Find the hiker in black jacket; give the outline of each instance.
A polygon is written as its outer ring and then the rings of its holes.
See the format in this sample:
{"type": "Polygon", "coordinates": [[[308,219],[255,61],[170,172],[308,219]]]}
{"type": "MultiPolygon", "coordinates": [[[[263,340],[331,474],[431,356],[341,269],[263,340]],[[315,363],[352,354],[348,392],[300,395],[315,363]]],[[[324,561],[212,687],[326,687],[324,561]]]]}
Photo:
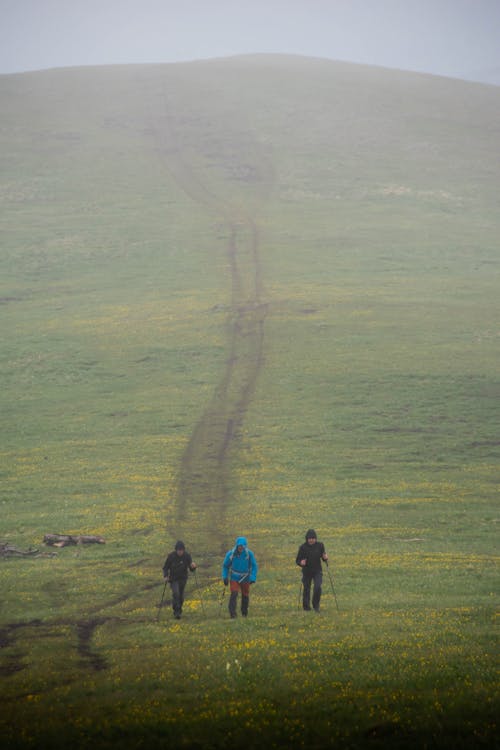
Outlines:
{"type": "Polygon", "coordinates": [[[303,608],[306,612],[311,610],[310,600],[311,584],[314,584],[312,600],[313,611],[320,612],[320,607],[322,576],[322,561],[327,561],[328,557],[323,543],[317,541],[317,536],[314,529],[309,529],[305,535],[306,542],[299,547],[296,559],[296,564],[301,567],[302,571],[303,595],[303,608]]]}
{"type": "Polygon", "coordinates": [[[175,545],[175,549],[169,554],[163,566],[163,572],[164,580],[170,583],[172,594],[172,605],[175,619],[181,619],[182,607],[184,600],[184,591],[186,584],[189,571],[194,571],[197,566],[192,560],[191,556],[186,550],[183,541],[177,541],[175,545]]]}

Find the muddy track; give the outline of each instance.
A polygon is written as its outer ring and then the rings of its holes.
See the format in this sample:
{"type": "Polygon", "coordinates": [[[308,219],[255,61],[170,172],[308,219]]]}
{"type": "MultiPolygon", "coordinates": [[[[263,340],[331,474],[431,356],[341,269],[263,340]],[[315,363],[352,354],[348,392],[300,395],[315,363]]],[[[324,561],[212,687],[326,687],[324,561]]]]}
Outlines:
{"type": "MultiPolygon", "coordinates": [[[[239,446],[244,419],[253,397],[264,359],[264,327],[267,311],[263,296],[259,230],[256,217],[250,211],[234,205],[225,197],[221,198],[196,172],[190,153],[180,146],[167,97],[163,91],[164,112],[155,129],[160,157],[178,185],[200,208],[212,214],[219,233],[222,223],[227,239],[223,248],[230,271],[230,305],[227,318],[227,355],[223,371],[211,399],[194,428],[182,457],[177,479],[175,519],[169,519],[169,532],[172,536],[189,538],[193,519],[204,532],[204,539],[197,556],[219,556],[227,547],[226,516],[231,507],[235,485],[230,466],[239,446]]],[[[75,645],[83,666],[97,672],[107,668],[106,658],[91,646],[95,629],[111,620],[116,621],[121,619],[104,614],[111,607],[127,600],[130,594],[123,594],[104,604],[87,608],[81,619],[60,619],[9,624],[0,631],[0,647],[10,647],[10,656],[5,655],[0,670],[0,676],[7,676],[26,668],[23,638],[51,638],[60,625],[70,625],[75,635],[75,645]]],[[[262,188],[263,199],[267,196],[266,186],[257,182],[255,189],[262,188]]],[[[145,592],[161,585],[152,583],[141,588],[145,592]]],[[[269,188],[269,170],[263,169],[264,180],[269,188]]],[[[143,620],[126,617],[127,624],[143,620]]],[[[165,599],[164,606],[170,606],[170,600],[165,599]]],[[[210,565],[202,562],[201,569],[210,565]]],[[[225,192],[230,195],[230,185],[225,192]]]]}
{"type": "MultiPolygon", "coordinates": [[[[224,370],[211,400],[194,429],[184,453],[178,478],[176,513],[180,531],[187,526],[191,513],[196,512],[198,519],[201,512],[206,515],[205,527],[213,541],[218,540],[224,548],[226,514],[231,498],[231,460],[239,443],[244,417],[252,399],[263,359],[264,325],[266,307],[256,296],[240,305],[237,300],[233,302],[228,327],[228,352],[224,370]]],[[[233,230],[228,253],[232,266],[232,288],[239,288],[238,254],[236,234],[233,230]]]]}
{"type": "Polygon", "coordinates": [[[169,531],[174,536],[189,537],[190,521],[196,517],[196,525],[206,531],[205,543],[212,554],[225,551],[227,544],[226,521],[235,485],[230,469],[240,443],[242,428],[246,413],[253,397],[259,374],[263,364],[264,329],[267,307],[262,298],[262,266],[260,256],[260,240],[256,218],[250,211],[230,203],[231,186],[227,185],[224,197],[220,197],[209,183],[207,177],[202,178],[193,166],[194,160],[189,150],[181,147],[172,113],[173,109],[164,91],[164,116],[160,125],[161,131],[160,141],[163,161],[181,189],[201,208],[209,211],[217,222],[222,222],[228,235],[225,250],[230,270],[230,307],[227,323],[227,355],[225,366],[210,402],[193,430],[182,459],[177,481],[176,508],[175,518],[169,522],[169,531]]]}
{"type": "MultiPolygon", "coordinates": [[[[93,671],[105,670],[108,666],[106,658],[92,644],[93,637],[97,628],[110,622],[131,625],[139,623],[150,623],[154,617],[154,606],[157,610],[159,605],[151,601],[151,615],[139,617],[126,614],[114,615],[109,612],[112,607],[122,604],[142,593],[147,593],[155,589],[161,590],[162,583],[150,583],[142,586],[137,592],[122,594],[106,602],[89,607],[85,611],[85,615],[80,619],[61,617],[45,620],[36,619],[32,621],[8,623],[0,627],[0,678],[6,677],[28,668],[26,642],[32,643],[37,640],[46,640],[61,637],[60,627],[69,627],[74,635],[75,648],[80,658],[81,668],[93,671]]],[[[66,678],[69,683],[79,679],[76,674],[66,678]]],[[[170,605],[170,601],[165,600],[163,606],[170,605]]],[[[15,696],[14,700],[20,696],[15,696]]]]}

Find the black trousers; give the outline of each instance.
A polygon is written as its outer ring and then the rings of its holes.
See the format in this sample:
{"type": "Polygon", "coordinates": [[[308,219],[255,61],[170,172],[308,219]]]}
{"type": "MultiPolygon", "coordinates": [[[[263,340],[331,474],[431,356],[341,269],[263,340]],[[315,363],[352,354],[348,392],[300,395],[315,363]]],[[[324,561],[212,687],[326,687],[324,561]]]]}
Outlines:
{"type": "Polygon", "coordinates": [[[318,571],[315,573],[308,573],[303,571],[302,579],[303,585],[303,608],[308,611],[311,607],[310,601],[311,595],[311,585],[313,585],[312,605],[314,609],[319,609],[322,590],[322,572],[318,571]]]}
{"type": "MultiPolygon", "coordinates": [[[[236,618],[238,591],[232,591],[230,595],[228,607],[231,618],[236,618]]],[[[242,594],[241,599],[241,613],[244,617],[248,615],[249,600],[249,596],[242,594]]]]}
{"type": "Polygon", "coordinates": [[[186,585],[187,579],[179,579],[181,580],[172,581],[170,584],[172,592],[172,605],[174,614],[182,614],[182,606],[184,602],[184,590],[186,585]]]}

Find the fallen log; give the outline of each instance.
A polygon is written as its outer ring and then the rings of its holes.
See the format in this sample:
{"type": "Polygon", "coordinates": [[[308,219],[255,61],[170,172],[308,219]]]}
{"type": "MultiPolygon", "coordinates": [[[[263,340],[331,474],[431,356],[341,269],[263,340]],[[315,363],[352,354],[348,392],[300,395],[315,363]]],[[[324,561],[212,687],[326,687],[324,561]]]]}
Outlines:
{"type": "Polygon", "coordinates": [[[50,546],[63,547],[72,545],[89,544],[95,543],[100,544],[106,543],[103,537],[96,535],[78,535],[56,534],[45,534],[43,539],[44,543],[50,546]]]}

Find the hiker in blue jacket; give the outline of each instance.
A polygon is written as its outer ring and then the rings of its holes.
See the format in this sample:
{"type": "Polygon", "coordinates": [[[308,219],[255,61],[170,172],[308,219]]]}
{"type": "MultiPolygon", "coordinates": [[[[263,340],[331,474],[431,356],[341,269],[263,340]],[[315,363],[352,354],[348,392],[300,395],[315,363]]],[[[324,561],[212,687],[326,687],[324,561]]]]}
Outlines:
{"type": "Polygon", "coordinates": [[[238,593],[241,592],[241,613],[244,617],[248,615],[250,585],[256,581],[258,568],[254,553],[248,549],[246,537],[237,537],[234,548],[226,553],[222,568],[222,577],[225,586],[230,585],[229,612],[232,619],[236,618],[236,613],[238,593]]]}

